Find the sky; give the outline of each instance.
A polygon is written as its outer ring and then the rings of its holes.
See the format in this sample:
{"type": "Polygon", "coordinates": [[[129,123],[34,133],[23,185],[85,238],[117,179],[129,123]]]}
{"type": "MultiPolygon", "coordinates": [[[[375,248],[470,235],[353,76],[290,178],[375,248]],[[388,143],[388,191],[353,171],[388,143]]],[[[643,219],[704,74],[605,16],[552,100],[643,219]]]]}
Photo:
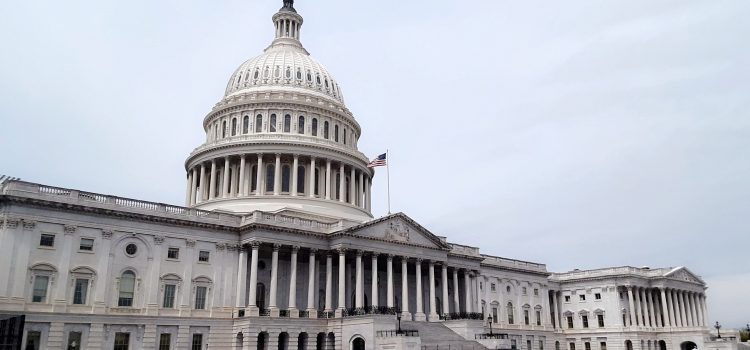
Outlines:
{"type": "MultiPolygon", "coordinates": [[[[554,272],[610,266],[685,266],[706,280],[711,324],[718,321],[730,328],[750,323],[750,115],[749,1],[628,0],[624,1],[393,1],[297,0],[295,6],[305,19],[301,33],[304,46],[337,78],[349,108],[364,129],[358,147],[370,158],[389,149],[392,212],[403,211],[433,232],[457,243],[478,246],[487,254],[545,263],[554,272]]],[[[274,37],[271,18],[282,2],[267,0],[186,1],[30,1],[4,2],[0,16],[0,173],[39,183],[167,203],[184,204],[185,157],[205,140],[201,121],[223,94],[228,78],[242,62],[260,53],[274,37]]],[[[373,186],[373,212],[376,217],[386,214],[386,174],[379,167],[373,186]]]]}

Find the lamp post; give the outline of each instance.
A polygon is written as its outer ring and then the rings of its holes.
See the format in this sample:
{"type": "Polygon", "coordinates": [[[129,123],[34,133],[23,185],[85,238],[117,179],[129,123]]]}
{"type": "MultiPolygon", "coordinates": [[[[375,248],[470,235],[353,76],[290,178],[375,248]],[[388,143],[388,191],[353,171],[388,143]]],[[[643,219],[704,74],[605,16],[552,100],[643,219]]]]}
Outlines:
{"type": "Polygon", "coordinates": [[[492,320],[493,322],[492,316],[488,316],[487,320],[489,324],[490,332],[490,336],[494,335],[493,334],[492,329],[492,320]]]}
{"type": "Polygon", "coordinates": [[[397,315],[398,327],[397,334],[402,334],[401,324],[402,312],[397,302],[396,308],[397,306],[396,315],[397,315]]]}
{"type": "Polygon", "coordinates": [[[717,338],[721,339],[720,330],[721,326],[718,321],[717,321],[714,326],[714,327],[717,331],[717,338]]]}

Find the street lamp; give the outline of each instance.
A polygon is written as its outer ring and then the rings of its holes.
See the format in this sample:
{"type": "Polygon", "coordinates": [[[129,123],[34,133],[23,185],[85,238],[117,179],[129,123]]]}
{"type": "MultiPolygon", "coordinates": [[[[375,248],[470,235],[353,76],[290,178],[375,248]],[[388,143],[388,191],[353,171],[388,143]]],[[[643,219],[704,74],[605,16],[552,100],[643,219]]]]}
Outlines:
{"type": "Polygon", "coordinates": [[[397,310],[396,311],[397,316],[398,326],[397,334],[402,334],[401,323],[402,313],[398,303],[396,305],[397,310]]]}
{"type": "Polygon", "coordinates": [[[492,316],[488,316],[487,320],[489,324],[490,332],[490,336],[494,335],[493,334],[492,329],[492,323],[493,319],[492,316]]]}
{"type": "Polygon", "coordinates": [[[721,339],[720,330],[721,326],[718,321],[717,321],[714,326],[714,327],[717,331],[717,338],[721,339]]]}

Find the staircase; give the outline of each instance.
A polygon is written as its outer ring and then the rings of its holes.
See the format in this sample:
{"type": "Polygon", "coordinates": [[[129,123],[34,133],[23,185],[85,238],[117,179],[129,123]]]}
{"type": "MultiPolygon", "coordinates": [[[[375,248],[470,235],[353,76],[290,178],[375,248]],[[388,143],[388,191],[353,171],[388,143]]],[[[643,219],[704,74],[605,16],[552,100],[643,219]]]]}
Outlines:
{"type": "Polygon", "coordinates": [[[466,339],[441,323],[439,322],[401,322],[404,329],[410,329],[418,330],[423,350],[483,350],[488,349],[476,341],[466,339]]]}

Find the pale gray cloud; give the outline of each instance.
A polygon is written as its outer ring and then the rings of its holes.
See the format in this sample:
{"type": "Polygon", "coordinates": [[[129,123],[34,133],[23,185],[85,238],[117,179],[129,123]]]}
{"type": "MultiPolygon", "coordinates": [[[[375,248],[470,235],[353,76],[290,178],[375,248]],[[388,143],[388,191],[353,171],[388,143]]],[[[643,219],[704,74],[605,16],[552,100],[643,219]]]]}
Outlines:
{"type": "MultiPolygon", "coordinates": [[[[554,271],[615,265],[686,266],[709,281],[710,318],[734,327],[746,324],[750,306],[741,293],[748,288],[747,255],[750,203],[750,119],[747,115],[750,105],[750,48],[744,44],[750,27],[746,18],[750,5],[747,1],[568,1],[564,2],[456,1],[298,1],[296,6],[306,20],[301,38],[310,52],[328,67],[342,85],[347,103],[364,129],[360,148],[372,157],[388,147],[392,152],[391,185],[394,210],[404,211],[432,230],[457,242],[482,246],[486,253],[544,262],[554,271]]],[[[3,151],[1,172],[33,181],[164,202],[183,203],[184,159],[203,139],[200,121],[222,94],[229,75],[242,61],[260,52],[271,41],[271,17],[281,2],[232,0],[218,3],[174,1],[16,2],[5,6],[0,16],[0,147],[3,151]]],[[[380,170],[374,184],[376,215],[385,214],[385,174],[380,170]]]]}

